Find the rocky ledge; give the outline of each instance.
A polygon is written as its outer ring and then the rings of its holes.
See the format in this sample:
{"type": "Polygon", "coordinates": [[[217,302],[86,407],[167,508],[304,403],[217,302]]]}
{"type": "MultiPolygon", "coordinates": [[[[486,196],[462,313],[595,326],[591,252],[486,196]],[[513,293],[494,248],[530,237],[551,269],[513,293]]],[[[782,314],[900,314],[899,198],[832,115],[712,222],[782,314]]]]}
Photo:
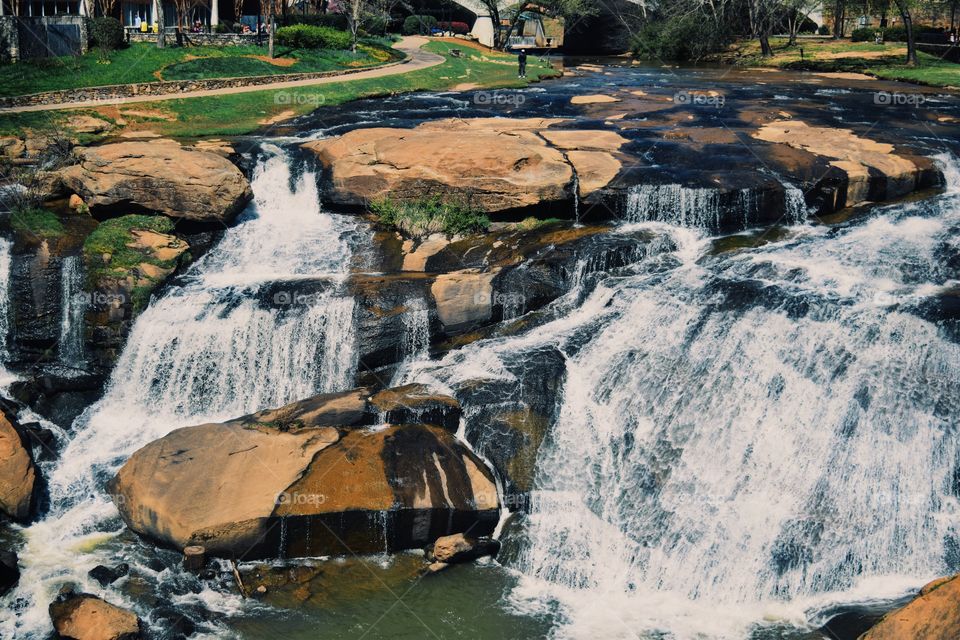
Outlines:
{"type": "Polygon", "coordinates": [[[56,172],[57,190],[64,195],[78,194],[92,210],[121,210],[127,213],[148,212],[196,222],[226,222],[231,220],[253,196],[246,178],[234,164],[219,154],[183,146],[174,140],[158,139],[147,141],[131,141],[77,149],[75,155],[78,162],[56,172]]]}
{"type": "Polygon", "coordinates": [[[953,640],[960,637],[960,607],[956,606],[960,598],[960,574],[933,581],[923,587],[917,597],[907,605],[884,616],[881,621],[861,636],[859,640],[903,640],[908,638],[912,640],[953,640]]]}
{"type": "Polygon", "coordinates": [[[458,405],[451,398],[437,397],[431,402],[421,387],[407,387],[376,395],[365,389],[320,396],[227,422],[179,429],[135,452],[111,482],[109,490],[123,518],[133,531],[162,544],[181,549],[199,544],[214,556],[255,558],[311,556],[419,548],[444,535],[467,532],[478,537],[492,532],[499,518],[499,500],[493,475],[476,455],[441,426],[420,423],[380,424],[375,410],[400,419],[421,415],[442,415],[458,405]]]}

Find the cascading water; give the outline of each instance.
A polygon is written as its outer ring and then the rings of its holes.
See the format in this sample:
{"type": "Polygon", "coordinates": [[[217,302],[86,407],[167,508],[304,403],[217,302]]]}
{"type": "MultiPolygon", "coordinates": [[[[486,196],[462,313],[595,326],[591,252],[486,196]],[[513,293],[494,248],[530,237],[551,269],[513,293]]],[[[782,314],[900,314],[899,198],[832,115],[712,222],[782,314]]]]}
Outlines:
{"type": "Polygon", "coordinates": [[[356,367],[353,332],[353,300],[337,293],[350,259],[349,237],[358,232],[353,221],[321,212],[314,174],[307,173],[294,180],[287,157],[274,147],[271,156],[260,163],[252,181],[255,201],[238,224],[184,276],[184,283],[154,303],[138,318],[101,401],[89,408],[74,424],[75,435],[48,476],[51,510],[45,519],[24,529],[25,545],[19,555],[24,573],[14,597],[19,601],[19,615],[0,613],[0,637],[45,635],[50,623],[45,609],[62,583],[71,580],[90,592],[99,590],[85,572],[106,558],[100,558],[95,548],[122,530],[114,507],[102,490],[102,484],[133,451],[178,427],[239,416],[260,409],[277,406],[321,392],[350,388],[356,367]],[[328,280],[326,293],[297,294],[298,281],[328,280]]]}
{"type": "Polygon", "coordinates": [[[429,357],[430,337],[430,322],[429,309],[425,300],[421,298],[411,298],[405,303],[406,311],[402,314],[403,330],[400,346],[400,363],[393,377],[392,385],[397,384],[403,379],[406,369],[411,364],[429,357]]]}
{"type": "Polygon", "coordinates": [[[84,315],[87,308],[87,304],[83,287],[83,277],[82,263],[79,256],[67,256],[62,260],[61,277],[61,326],[58,344],[58,359],[62,365],[72,368],[82,368],[85,362],[84,353],[84,315]]]}
{"type": "Polygon", "coordinates": [[[786,240],[757,250],[688,260],[668,274],[636,275],[597,292],[608,315],[589,341],[565,345],[569,359],[561,414],[540,452],[526,543],[514,565],[525,577],[511,599],[524,611],[559,604],[564,623],[555,634],[561,637],[635,637],[644,631],[679,638],[744,638],[753,627],[778,619],[802,625],[829,603],[898,595],[932,577],[960,568],[957,478],[960,449],[954,436],[960,411],[960,344],[922,311],[960,276],[943,256],[959,254],[955,239],[960,228],[960,173],[951,157],[948,173],[953,190],[935,200],[880,208],[870,219],[839,228],[803,227],[786,240]]]}
{"type": "Polygon", "coordinates": [[[9,292],[12,261],[12,243],[4,238],[0,238],[0,364],[5,363],[9,357],[7,338],[9,334],[10,324],[9,316],[10,310],[10,297],[9,292]]]}

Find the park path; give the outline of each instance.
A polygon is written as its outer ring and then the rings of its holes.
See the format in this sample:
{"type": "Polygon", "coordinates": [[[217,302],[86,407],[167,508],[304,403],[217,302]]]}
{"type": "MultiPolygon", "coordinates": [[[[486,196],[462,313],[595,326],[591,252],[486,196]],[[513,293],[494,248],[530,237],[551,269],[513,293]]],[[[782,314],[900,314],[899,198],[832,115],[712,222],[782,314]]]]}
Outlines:
{"type": "Polygon", "coordinates": [[[110,106],[124,104],[163,101],[178,99],[247,93],[270,90],[289,89],[353,81],[404,74],[442,64],[446,59],[442,56],[421,49],[430,40],[417,36],[405,36],[393,47],[407,55],[405,61],[349,74],[301,80],[285,81],[251,86],[214,89],[144,96],[134,96],[101,100],[90,100],[56,104],[33,105],[0,109],[0,113],[33,112],[110,106]]]}

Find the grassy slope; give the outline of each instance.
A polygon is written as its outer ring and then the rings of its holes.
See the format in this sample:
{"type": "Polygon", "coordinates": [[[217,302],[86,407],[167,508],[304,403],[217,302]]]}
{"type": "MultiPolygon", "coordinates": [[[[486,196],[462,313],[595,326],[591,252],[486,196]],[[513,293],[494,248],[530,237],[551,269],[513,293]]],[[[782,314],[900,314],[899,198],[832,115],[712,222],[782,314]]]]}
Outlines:
{"type": "Polygon", "coordinates": [[[449,89],[465,82],[483,87],[524,87],[534,78],[553,77],[557,72],[547,65],[532,64],[528,72],[530,77],[525,80],[516,78],[515,56],[488,55],[482,60],[478,54],[465,58],[449,56],[450,49],[462,47],[447,42],[432,42],[427,45],[427,50],[446,55],[445,64],[404,74],[358,80],[351,80],[291,90],[274,90],[145,104],[143,108],[167,110],[176,115],[176,121],[151,124],[151,129],[167,136],[239,135],[258,129],[261,121],[281,113],[291,111],[299,115],[315,110],[320,105],[335,105],[360,98],[413,91],[449,89]]]}
{"type": "MultiPolygon", "coordinates": [[[[483,53],[467,48],[468,57],[449,56],[450,49],[465,47],[455,43],[435,41],[425,45],[428,50],[445,56],[446,62],[441,65],[404,74],[359,80],[349,79],[339,82],[297,89],[295,94],[289,90],[267,90],[240,94],[127,105],[129,109],[150,110],[169,114],[174,120],[162,121],[123,116],[130,126],[145,128],[167,136],[184,137],[245,134],[262,127],[261,121],[285,112],[301,115],[326,105],[335,105],[360,98],[403,92],[445,90],[467,83],[486,88],[521,88],[540,78],[555,77],[559,74],[546,63],[531,62],[527,79],[516,78],[515,56],[483,53]]],[[[69,117],[78,113],[97,113],[88,109],[8,114],[0,115],[0,135],[22,134],[24,130],[46,130],[61,127],[69,117]]]]}
{"type": "Polygon", "coordinates": [[[906,45],[894,42],[878,45],[872,42],[826,41],[801,40],[797,45],[787,47],[785,38],[774,38],[771,43],[774,49],[774,56],[765,58],[760,55],[759,44],[755,41],[737,43],[731,52],[722,56],[725,61],[743,65],[826,71],[860,72],[886,79],[907,81],[938,86],[960,87],[960,64],[940,60],[933,56],[919,52],[919,67],[909,67],[904,64],[906,45]],[[804,53],[803,61],[800,56],[801,47],[804,53]]]}
{"type": "Polygon", "coordinates": [[[380,64],[393,58],[380,45],[365,44],[355,57],[350,51],[303,50],[277,49],[278,57],[298,60],[292,66],[280,66],[252,57],[265,55],[267,48],[248,45],[233,47],[191,47],[159,49],[148,43],[132,43],[129,47],[110,53],[110,64],[100,64],[95,50],[83,56],[42,59],[0,66],[0,96],[20,95],[53,90],[166,80],[259,75],[323,71],[380,64]]]}

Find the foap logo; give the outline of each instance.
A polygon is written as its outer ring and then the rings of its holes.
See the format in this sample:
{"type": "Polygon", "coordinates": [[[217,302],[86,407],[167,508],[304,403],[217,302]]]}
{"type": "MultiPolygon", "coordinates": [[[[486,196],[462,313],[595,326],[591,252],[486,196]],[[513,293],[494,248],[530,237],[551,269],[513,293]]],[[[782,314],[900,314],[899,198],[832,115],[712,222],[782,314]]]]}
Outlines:
{"type": "Polygon", "coordinates": [[[873,93],[874,99],[874,104],[880,106],[910,106],[917,107],[923,104],[927,100],[923,94],[915,93],[889,92],[881,91],[873,93]]]}
{"type": "Polygon", "coordinates": [[[313,306],[322,296],[318,293],[301,293],[289,291],[279,291],[274,294],[273,299],[274,304],[280,306],[313,306]]]}
{"type": "Polygon", "coordinates": [[[326,496],[322,494],[291,492],[282,492],[277,495],[275,502],[276,505],[323,505],[326,501],[326,496]]]}
{"type": "Polygon", "coordinates": [[[504,106],[521,107],[526,101],[526,96],[518,92],[481,91],[474,94],[474,103],[479,106],[504,106]]]}
{"type": "Polygon", "coordinates": [[[274,96],[274,103],[281,106],[298,105],[322,106],[326,103],[325,95],[321,93],[278,92],[274,96]]]}
{"type": "Polygon", "coordinates": [[[488,305],[486,304],[498,305],[506,307],[522,306],[526,303],[525,296],[519,293],[479,292],[474,295],[474,303],[478,305],[488,305]]]}
{"type": "Polygon", "coordinates": [[[725,97],[715,92],[695,92],[684,90],[674,94],[673,100],[676,105],[683,106],[703,106],[717,108],[722,108],[725,104],[725,97]]]}
{"type": "Polygon", "coordinates": [[[72,303],[76,305],[91,306],[121,306],[127,302],[127,297],[120,293],[107,293],[99,291],[91,292],[78,292],[73,295],[71,299],[72,303]]]}

